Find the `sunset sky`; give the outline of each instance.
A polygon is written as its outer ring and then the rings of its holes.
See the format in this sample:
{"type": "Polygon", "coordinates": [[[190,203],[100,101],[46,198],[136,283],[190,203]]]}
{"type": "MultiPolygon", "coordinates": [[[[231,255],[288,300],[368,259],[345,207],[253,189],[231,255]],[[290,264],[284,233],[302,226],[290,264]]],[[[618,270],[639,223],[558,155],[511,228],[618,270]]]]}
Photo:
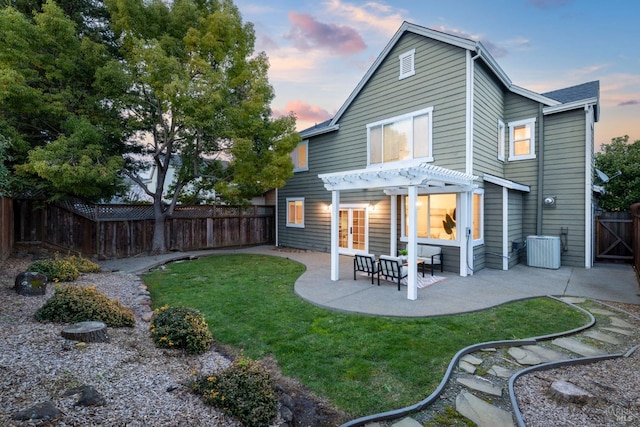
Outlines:
{"type": "Polygon", "coordinates": [[[545,92],[595,80],[600,80],[601,120],[596,126],[596,149],[616,136],[629,135],[632,142],[640,138],[640,50],[637,45],[640,40],[640,3],[633,0],[598,1],[594,0],[399,0],[393,1],[309,0],[235,0],[245,22],[253,22],[256,33],[256,51],[265,51],[270,61],[270,81],[277,95],[272,105],[275,115],[292,111],[296,113],[299,131],[333,116],[404,21],[482,42],[510,78],[514,84],[536,92],[545,92]]]}

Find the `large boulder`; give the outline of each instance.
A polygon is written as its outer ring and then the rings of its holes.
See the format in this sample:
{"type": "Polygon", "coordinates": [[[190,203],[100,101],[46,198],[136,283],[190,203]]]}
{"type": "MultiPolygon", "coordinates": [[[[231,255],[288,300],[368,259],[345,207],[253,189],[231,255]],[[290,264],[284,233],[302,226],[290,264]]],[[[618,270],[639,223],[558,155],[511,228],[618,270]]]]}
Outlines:
{"type": "Polygon", "coordinates": [[[47,278],[44,274],[37,272],[32,272],[29,271],[23,272],[16,276],[14,288],[19,295],[30,296],[45,295],[46,291],[47,278]]]}

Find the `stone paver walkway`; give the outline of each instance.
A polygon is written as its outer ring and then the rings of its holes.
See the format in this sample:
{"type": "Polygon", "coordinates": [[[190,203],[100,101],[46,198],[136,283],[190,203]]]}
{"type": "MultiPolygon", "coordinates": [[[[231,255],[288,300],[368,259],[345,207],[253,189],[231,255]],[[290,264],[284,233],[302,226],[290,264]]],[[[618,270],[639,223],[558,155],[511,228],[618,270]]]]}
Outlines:
{"type": "Polygon", "coordinates": [[[517,426],[518,422],[510,397],[509,388],[509,379],[522,370],[539,364],[579,359],[611,354],[623,354],[640,343],[640,319],[631,314],[597,301],[580,298],[559,298],[566,302],[578,305],[592,314],[596,320],[595,325],[586,330],[575,333],[570,336],[537,341],[536,344],[516,345],[510,347],[481,349],[465,355],[461,358],[440,395],[434,402],[421,411],[394,421],[378,422],[366,424],[367,427],[399,427],[429,425],[440,425],[437,421],[449,417],[453,423],[455,418],[466,418],[480,427],[517,426]]]}

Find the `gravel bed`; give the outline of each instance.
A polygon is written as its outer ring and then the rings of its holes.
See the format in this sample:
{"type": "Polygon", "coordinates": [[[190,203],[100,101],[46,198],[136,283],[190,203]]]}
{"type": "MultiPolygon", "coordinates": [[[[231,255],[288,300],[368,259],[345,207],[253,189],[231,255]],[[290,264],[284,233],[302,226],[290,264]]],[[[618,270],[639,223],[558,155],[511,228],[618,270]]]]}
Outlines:
{"type": "MultiPolygon", "coordinates": [[[[136,312],[136,325],[132,328],[108,328],[110,342],[78,345],[61,337],[60,332],[64,325],[36,322],[32,315],[53,294],[54,286],[50,283],[45,296],[19,296],[13,288],[15,276],[26,269],[32,260],[11,258],[0,265],[0,426],[44,425],[67,426],[240,426],[235,421],[200,400],[187,389],[185,383],[196,375],[213,373],[229,365],[230,361],[213,349],[201,356],[189,356],[177,350],[157,349],[150,338],[148,321],[142,320],[149,307],[140,303],[140,281],[137,276],[121,273],[99,273],[82,275],[73,285],[80,286],[93,285],[111,298],[116,298],[136,312]],[[11,416],[16,412],[50,400],[63,414],[57,421],[14,421],[11,416]],[[78,395],[64,395],[68,390],[81,385],[93,386],[106,400],[105,406],[76,406],[78,395]]],[[[640,351],[636,351],[631,357],[537,372],[520,377],[516,383],[515,393],[527,426],[623,426],[640,425],[640,351]],[[594,398],[583,404],[560,402],[551,398],[548,391],[551,382],[560,379],[571,382],[593,393],[594,398]]],[[[640,306],[627,304],[611,304],[633,314],[640,320],[640,306]]]]}
{"type": "Polygon", "coordinates": [[[212,407],[205,404],[183,384],[196,374],[216,372],[230,364],[229,360],[212,349],[201,356],[189,356],[178,350],[157,349],[150,338],[149,324],[140,317],[150,309],[139,303],[140,283],[138,276],[119,273],[100,273],[83,275],[72,285],[79,286],[94,285],[102,292],[136,311],[136,325],[132,328],[107,328],[110,342],[79,345],[60,336],[63,325],[34,321],[33,314],[54,293],[54,285],[50,283],[45,296],[20,296],[13,289],[15,277],[30,264],[31,260],[9,259],[0,266],[0,426],[44,425],[73,426],[238,426],[239,424],[212,407]],[[11,416],[16,412],[50,400],[62,413],[62,417],[54,421],[14,421],[11,416]],[[77,406],[78,395],[64,395],[68,390],[83,385],[93,386],[104,398],[107,404],[101,406],[77,406]]]}

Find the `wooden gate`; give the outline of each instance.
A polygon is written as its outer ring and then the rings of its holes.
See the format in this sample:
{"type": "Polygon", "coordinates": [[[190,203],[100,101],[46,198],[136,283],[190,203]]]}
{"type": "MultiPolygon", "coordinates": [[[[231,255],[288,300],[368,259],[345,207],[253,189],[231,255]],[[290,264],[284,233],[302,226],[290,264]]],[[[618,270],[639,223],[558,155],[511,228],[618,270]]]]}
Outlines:
{"type": "Polygon", "coordinates": [[[613,262],[621,262],[630,263],[634,261],[633,238],[633,223],[631,214],[627,212],[606,212],[599,215],[596,219],[596,261],[613,262]]]}

